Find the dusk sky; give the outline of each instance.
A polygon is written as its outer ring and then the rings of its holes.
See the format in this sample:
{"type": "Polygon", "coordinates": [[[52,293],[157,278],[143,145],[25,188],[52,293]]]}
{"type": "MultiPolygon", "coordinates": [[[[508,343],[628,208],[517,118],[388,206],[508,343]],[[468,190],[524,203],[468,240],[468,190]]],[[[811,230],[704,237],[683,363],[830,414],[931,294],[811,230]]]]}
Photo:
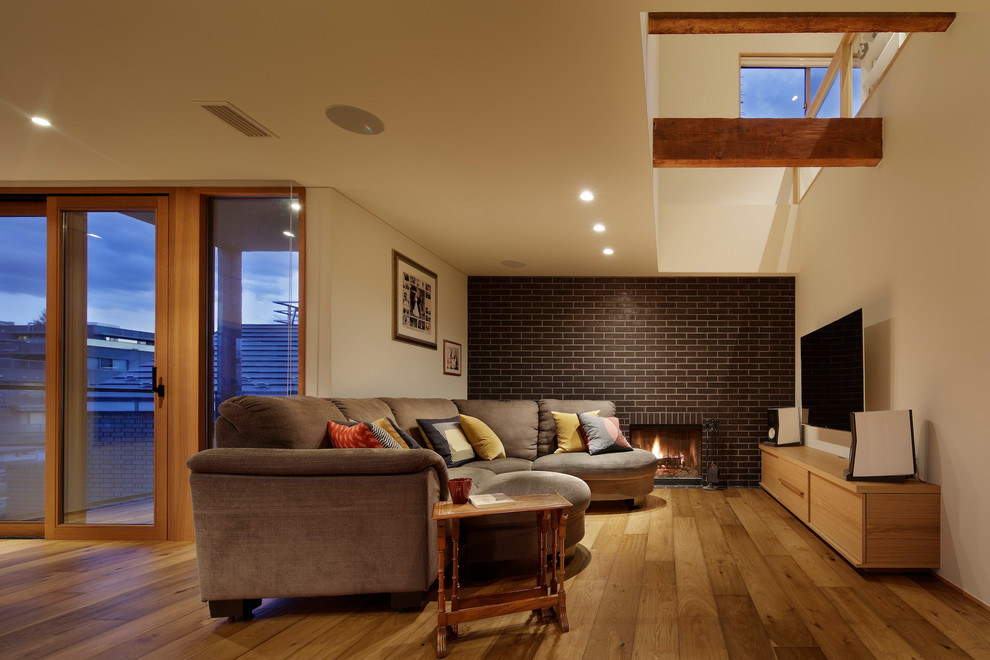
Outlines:
{"type": "MultiPolygon", "coordinates": [[[[89,273],[88,321],[153,332],[154,317],[153,310],[154,259],[153,254],[154,229],[150,224],[116,213],[89,213],[88,232],[98,237],[88,237],[89,273]]],[[[45,307],[46,267],[46,222],[44,218],[0,218],[0,321],[27,323],[38,318],[45,307]]],[[[295,300],[298,283],[292,271],[299,265],[297,253],[246,253],[242,261],[244,282],[243,313],[244,323],[270,323],[279,319],[272,300],[295,300]]]]}
{"type": "MultiPolygon", "coordinates": [[[[740,82],[741,104],[741,117],[764,118],[789,118],[805,116],[804,101],[804,70],[792,68],[745,68],[741,70],[740,82]]],[[[827,95],[817,116],[822,118],[839,116],[839,89],[837,77],[827,95]]],[[[861,101],[861,69],[853,68],[852,84],[854,113],[859,108],[861,101]]],[[[825,74],[826,67],[816,67],[811,70],[811,92],[813,97],[825,74]]]]}

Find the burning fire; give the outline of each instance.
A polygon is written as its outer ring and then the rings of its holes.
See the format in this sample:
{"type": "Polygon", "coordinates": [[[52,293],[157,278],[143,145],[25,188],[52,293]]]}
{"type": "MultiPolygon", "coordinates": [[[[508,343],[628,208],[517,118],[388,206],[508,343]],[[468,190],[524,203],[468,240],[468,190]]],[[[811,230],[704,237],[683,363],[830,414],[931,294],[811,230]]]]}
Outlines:
{"type": "Polygon", "coordinates": [[[651,450],[652,454],[659,460],[659,466],[658,470],[665,468],[676,468],[683,467],[684,463],[684,454],[682,453],[665,456],[661,449],[658,438],[654,438],[651,450]]]}

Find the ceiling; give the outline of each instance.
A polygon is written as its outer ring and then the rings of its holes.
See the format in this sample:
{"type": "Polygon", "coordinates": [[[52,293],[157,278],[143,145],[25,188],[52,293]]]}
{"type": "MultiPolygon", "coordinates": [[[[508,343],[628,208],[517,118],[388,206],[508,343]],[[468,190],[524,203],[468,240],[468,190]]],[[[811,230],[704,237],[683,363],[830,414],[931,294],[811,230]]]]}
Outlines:
{"type": "MultiPolygon", "coordinates": [[[[724,215],[726,190],[740,189],[730,204],[774,207],[782,180],[779,173],[741,174],[764,182],[765,194],[724,173],[670,172],[661,181],[652,168],[652,134],[644,72],[645,51],[640,12],[657,8],[623,0],[572,0],[567,3],[445,0],[428,2],[255,0],[136,2],[125,0],[3,0],[0,11],[0,186],[60,183],[246,183],[332,187],[468,275],[652,275],[658,272],[781,272],[793,268],[776,257],[732,259],[732,240],[722,247],[730,259],[714,261],[705,241],[718,240],[719,224],[694,223],[701,203],[724,215]],[[324,109],[333,104],[355,105],[377,114],[387,125],[382,135],[361,137],[329,123],[324,109]],[[201,108],[195,101],[229,101],[278,136],[248,139],[201,108]],[[54,125],[46,130],[27,121],[33,114],[48,117],[54,125]],[[525,261],[526,268],[506,269],[501,260],[525,261]],[[584,188],[597,194],[590,204],[577,199],[584,188]],[[591,231],[596,221],[607,225],[604,235],[591,231]],[[605,245],[616,250],[611,258],[600,253],[605,245]],[[665,226],[677,240],[664,240],[665,226]]],[[[739,232],[757,231],[753,253],[763,253],[779,213],[744,220],[739,232]]],[[[680,64],[675,51],[666,60],[680,64]]]]}

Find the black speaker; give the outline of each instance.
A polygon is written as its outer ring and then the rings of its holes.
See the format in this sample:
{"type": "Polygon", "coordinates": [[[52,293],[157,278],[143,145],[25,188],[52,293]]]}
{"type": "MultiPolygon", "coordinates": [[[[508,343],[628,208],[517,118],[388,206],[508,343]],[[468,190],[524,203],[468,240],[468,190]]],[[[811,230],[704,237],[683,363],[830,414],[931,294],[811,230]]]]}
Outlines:
{"type": "Polygon", "coordinates": [[[801,445],[800,420],[800,412],[797,407],[789,408],[767,408],[767,441],[778,446],[801,445]]]}

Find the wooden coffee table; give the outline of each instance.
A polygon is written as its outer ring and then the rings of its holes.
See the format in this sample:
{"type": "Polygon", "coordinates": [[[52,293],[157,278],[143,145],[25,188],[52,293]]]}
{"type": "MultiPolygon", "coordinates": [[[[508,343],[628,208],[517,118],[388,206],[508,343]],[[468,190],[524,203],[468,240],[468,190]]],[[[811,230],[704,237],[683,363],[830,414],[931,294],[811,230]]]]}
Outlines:
{"type": "Polygon", "coordinates": [[[437,658],[445,657],[447,636],[456,637],[458,623],[529,610],[538,611],[543,622],[548,624],[554,612],[563,633],[569,630],[566,614],[564,579],[564,549],[567,516],[571,503],[557,493],[527,495],[512,495],[514,502],[478,508],[470,503],[435,502],[432,518],[437,521],[438,587],[437,658]],[[459,578],[459,546],[460,520],[465,518],[516,513],[535,512],[538,528],[536,586],[525,589],[461,597],[459,578]],[[445,540],[445,522],[451,521],[452,571],[452,586],[449,612],[444,588],[445,540]]]}

